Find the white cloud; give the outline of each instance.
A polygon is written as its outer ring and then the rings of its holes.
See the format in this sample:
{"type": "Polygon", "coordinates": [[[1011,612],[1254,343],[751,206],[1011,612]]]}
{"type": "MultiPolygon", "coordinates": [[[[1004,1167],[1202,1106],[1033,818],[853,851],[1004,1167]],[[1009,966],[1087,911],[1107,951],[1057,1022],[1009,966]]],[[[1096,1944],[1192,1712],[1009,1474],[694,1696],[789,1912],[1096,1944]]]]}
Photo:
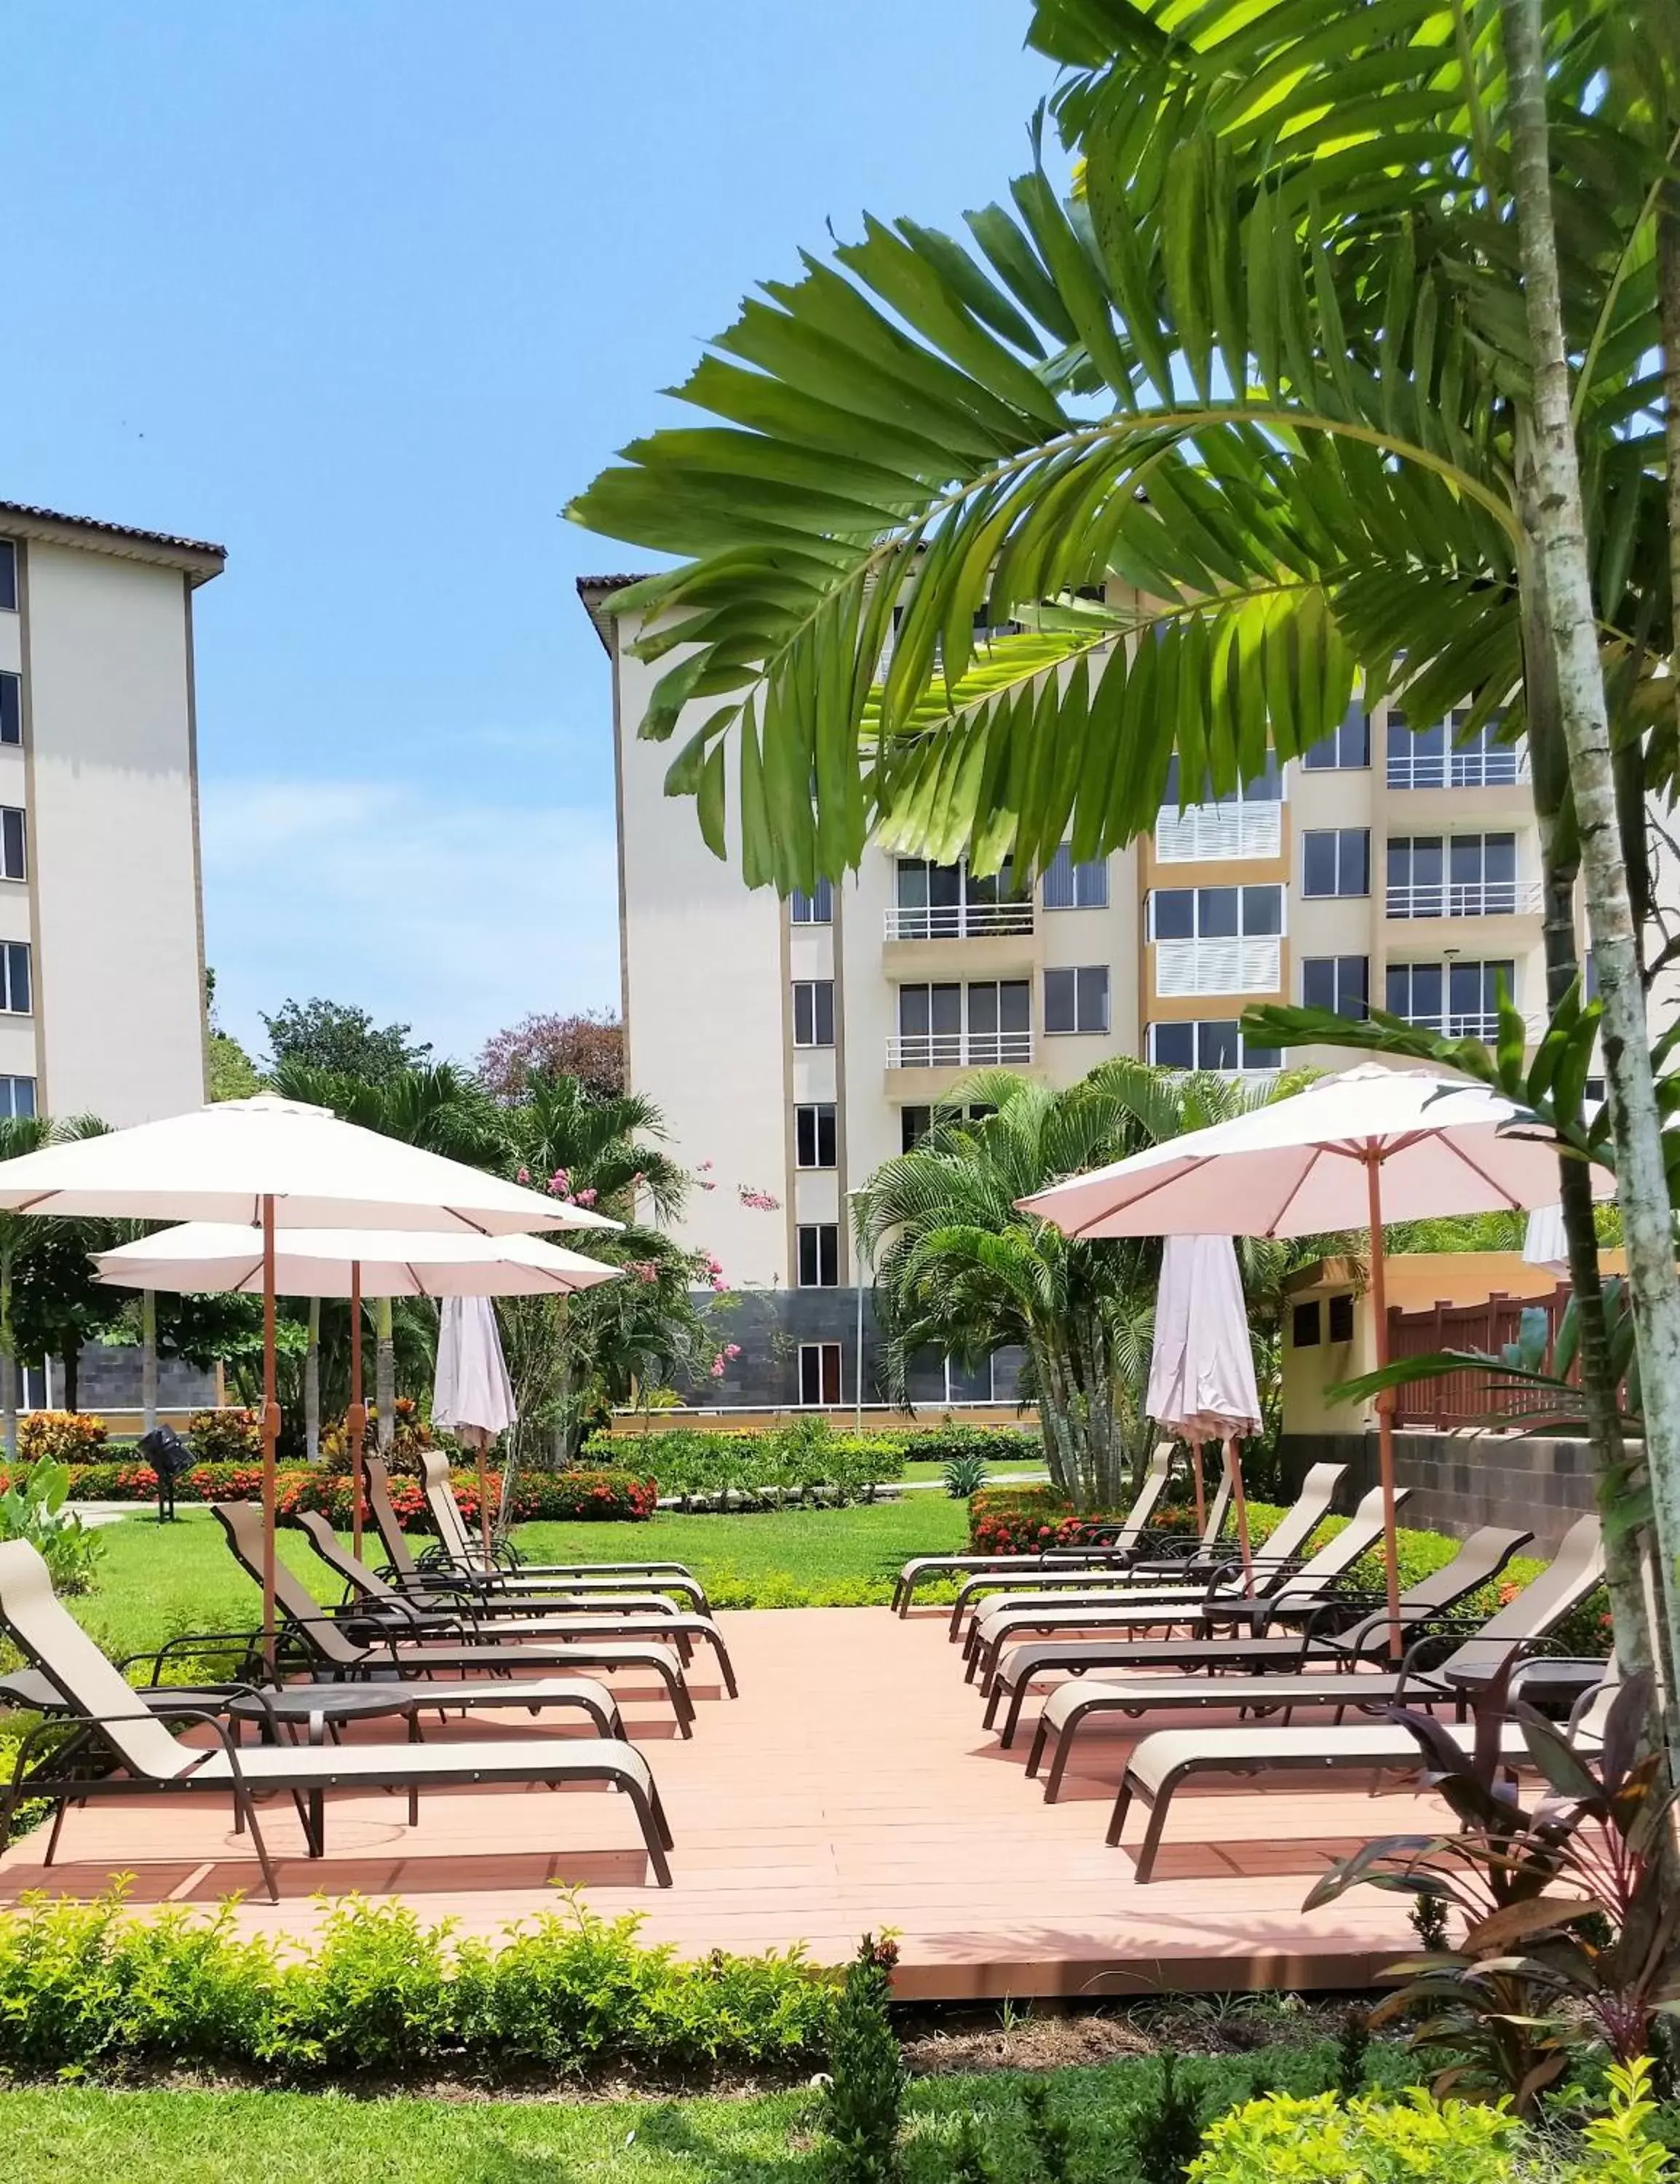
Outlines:
{"type": "Polygon", "coordinates": [[[275,778],[207,782],[201,791],[208,956],[216,970],[221,1022],[256,1052],[264,1043],[259,1011],[273,1011],[285,998],[320,994],[368,1008],[379,1022],[408,1020],[439,1054],[470,1061],[489,1034],[531,1011],[617,1006],[620,989],[614,825],[609,810],[475,801],[470,785],[275,778]]]}

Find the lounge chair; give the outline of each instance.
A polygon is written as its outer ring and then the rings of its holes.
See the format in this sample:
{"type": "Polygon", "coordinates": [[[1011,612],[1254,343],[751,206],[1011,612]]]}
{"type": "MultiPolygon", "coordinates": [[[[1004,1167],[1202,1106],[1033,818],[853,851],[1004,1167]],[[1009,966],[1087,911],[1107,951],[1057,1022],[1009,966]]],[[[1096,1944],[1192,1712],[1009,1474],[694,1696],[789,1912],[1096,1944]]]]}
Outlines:
{"type": "MultiPolygon", "coordinates": [[[[1317,1607],[1346,1571],[1382,1540],[1383,1522],[1382,1490],[1374,1488],[1362,1501],[1345,1527],[1303,1563],[1293,1549],[1253,1560],[1249,1590],[1243,1590],[1243,1565],[1230,1565],[1194,1592],[1145,1586],[1138,1594],[1005,1595],[989,1602],[974,1617],[965,1649],[967,1681],[981,1676],[982,1691],[989,1697],[1004,1651],[1019,1634],[1102,1630],[1143,1632],[1183,1624],[1199,1625],[1208,1634],[1218,1623],[1248,1624],[1259,1635],[1272,1622],[1304,1615],[1317,1607]]],[[[1396,1496],[1398,1507],[1409,1490],[1396,1496]]]]}
{"type": "MultiPolygon", "coordinates": [[[[321,1607],[282,1560],[275,1559],[275,1603],[314,1673],[356,1681],[381,1675],[426,1680],[476,1672],[505,1680],[491,1686],[506,1696],[512,1678],[581,1668],[646,1670],[665,1685],[681,1733],[689,1736],[695,1708],[670,1640],[662,1643],[589,1627],[572,1636],[495,1642],[469,1637],[442,1641],[423,1636],[408,1639],[363,1625],[356,1635],[321,1607]]],[[[259,1588],[263,1581],[263,1522],[261,1510],[249,1502],[213,1505],[232,1552],[259,1588]]],[[[465,1687],[453,1681],[444,1687],[453,1694],[465,1687]]],[[[201,1638],[189,1642],[201,1651],[206,1641],[201,1638]]]]}
{"type": "Polygon", "coordinates": [[[969,1554],[951,1554],[913,1558],[903,1566],[895,1584],[892,1606],[901,1618],[907,1616],[918,1585],[925,1580],[995,1570],[1024,1576],[1040,1566],[1120,1566],[1131,1559],[1146,1536],[1148,1524],[1168,1485],[1173,1458],[1171,1445],[1161,1445],[1152,1456],[1140,1493],[1110,1540],[1084,1546],[1050,1548],[1037,1557],[969,1554]]]}
{"type": "Polygon", "coordinates": [[[471,1536],[453,1494],[447,1458],[439,1451],[421,1451],[421,1484],[438,1540],[442,1563],[449,1574],[470,1578],[490,1597],[558,1591],[569,1595],[638,1587],[642,1591],[665,1591],[686,1595],[698,1613],[709,1612],[704,1588],[692,1573],[679,1564],[607,1564],[530,1567],[520,1563],[487,1573],[483,1567],[482,1544],[471,1536]]]}
{"type": "Polygon", "coordinates": [[[388,1471],[381,1458],[370,1456],[364,1459],[367,1503],[387,1557],[387,1574],[405,1591],[420,1592],[443,1590],[458,1597],[463,1590],[497,1591],[510,1585],[516,1588],[544,1579],[591,1575],[626,1576],[654,1580],[668,1577],[693,1580],[693,1573],[681,1563],[658,1560],[639,1563],[597,1563],[531,1568],[526,1565],[487,1573],[481,1567],[456,1570],[437,1563],[416,1561],[390,1498],[388,1471]]]}
{"type": "MultiPolygon", "coordinates": [[[[1400,1722],[1366,1725],[1243,1726],[1156,1731],[1143,1738],[1133,1749],[1112,1813],[1105,1839],[1110,1847],[1119,1844],[1128,1811],[1138,1802],[1150,1813],[1143,1841],[1137,1854],[1134,1879],[1141,1886],[1150,1880],[1172,1797],[1184,1782],[1204,1773],[1251,1774],[1287,1771],[1321,1774],[1352,1772],[1376,1775],[1397,1769],[1415,1773],[1420,1765],[1417,1742],[1400,1722]]],[[[1585,1708],[1572,1738],[1579,1750],[1595,1749],[1615,1689],[1609,1680],[1585,1708]]],[[[1501,1731],[1501,1757],[1516,1766],[1533,1763],[1521,1725],[1511,1723],[1501,1731]]],[[[1477,1724],[1441,1724],[1442,1730],[1468,1752],[1475,1744],[1477,1724]]]]}
{"type": "MultiPolygon", "coordinates": [[[[1364,1656],[1387,1645],[1389,1616],[1385,1604],[1347,1631],[1320,1633],[1310,1627],[1299,1638],[1263,1641],[1260,1647],[1218,1641],[1210,1650],[1229,1655],[1243,1674],[1208,1673],[1221,1664],[1194,1662],[1188,1646],[1170,1665],[1178,1672],[1089,1680],[1078,1672],[1049,1694],[1037,1724],[1026,1771],[1036,1776],[1047,1748],[1053,1755],[1045,1789],[1046,1802],[1054,1802],[1068,1764],[1074,1736],[1088,1719],[1108,1713],[1132,1718],[1159,1710],[1186,1711],[1204,1707],[1280,1713],[1286,1725],[1297,1708],[1333,1708],[1338,1723],[1344,1711],[1391,1705],[1403,1690],[1429,1686],[1450,1696],[1456,1686],[1417,1674],[1416,1647],[1403,1671],[1351,1674],[1364,1656]],[[1294,1649],[1282,1673],[1273,1654],[1269,1674],[1266,1646],[1294,1649]],[[1307,1673],[1308,1662],[1320,1664],[1321,1673],[1307,1673]]],[[[1458,1634],[1461,1643],[1451,1660],[1471,1668],[1487,1625],[1468,1641],[1442,1619],[1469,1594],[1492,1580],[1532,1535],[1488,1526],[1471,1535],[1450,1563],[1401,1595],[1401,1622],[1409,1630],[1428,1625],[1439,1643],[1458,1634]]],[[[1493,1641],[1503,1652],[1512,1643],[1533,1643],[1546,1635],[1594,1581],[1585,1573],[1582,1579],[1548,1586],[1544,1578],[1525,1590],[1510,1608],[1500,1611],[1506,1636],[1493,1641]]],[[[1032,1677],[1066,1663],[1022,1663],[1011,1692],[1004,1742],[1010,1742],[1032,1677]]]]}
{"type": "Polygon", "coordinates": [[[0,1543],[0,1624],[75,1708],[74,1726],[44,1721],[24,1737],[0,1800],[0,1851],[8,1841],[13,1815],[24,1800],[47,1799],[56,1808],[44,1863],[52,1864],[66,1807],[95,1796],[199,1791],[229,1796],[239,1825],[249,1829],[271,1902],[280,1901],[276,1876],[260,1830],[255,1801],[259,1793],[283,1791],[297,1800],[311,1858],[325,1854],[319,1801],[331,1789],[442,1789],[490,1783],[524,1786],[595,1782],[623,1791],[633,1803],[648,1858],[661,1887],[671,1885],[666,1852],[673,1843],[650,1770],[636,1747],[617,1740],[469,1741],[449,1744],[302,1746],[278,1743],[242,1750],[225,1725],[209,1713],[203,1718],[219,1741],[208,1749],[176,1741],[55,1596],[45,1562],[33,1546],[17,1540],[0,1543]]]}

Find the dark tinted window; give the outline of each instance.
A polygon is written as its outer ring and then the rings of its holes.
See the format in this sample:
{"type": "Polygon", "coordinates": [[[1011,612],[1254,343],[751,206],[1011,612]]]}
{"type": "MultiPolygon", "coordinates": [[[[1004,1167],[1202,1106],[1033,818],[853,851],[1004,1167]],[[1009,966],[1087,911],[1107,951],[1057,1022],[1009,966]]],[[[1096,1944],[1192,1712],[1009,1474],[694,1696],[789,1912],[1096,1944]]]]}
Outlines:
{"type": "Polygon", "coordinates": [[[1292,1345],[1298,1349],[1318,1346],[1321,1341],[1321,1307],[1317,1299],[1297,1304],[1292,1312],[1292,1345]]]}

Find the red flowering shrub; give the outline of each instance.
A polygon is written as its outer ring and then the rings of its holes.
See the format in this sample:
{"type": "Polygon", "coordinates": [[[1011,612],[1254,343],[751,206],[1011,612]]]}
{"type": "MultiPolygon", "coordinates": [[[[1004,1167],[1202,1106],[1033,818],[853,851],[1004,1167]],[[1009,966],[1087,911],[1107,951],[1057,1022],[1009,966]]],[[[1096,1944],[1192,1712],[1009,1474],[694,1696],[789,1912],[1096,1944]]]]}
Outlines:
{"type": "MultiPolygon", "coordinates": [[[[510,1511],[515,1521],[596,1520],[644,1521],[653,1515],[659,1495],[656,1481],[621,1470],[602,1468],[560,1474],[525,1473],[515,1478],[510,1511]]],[[[276,1508],[283,1520],[309,1510],[325,1514],[336,1526],[348,1527],[352,1513],[352,1479],[318,1466],[286,1466],[276,1472],[276,1508]]],[[[132,1459],[120,1462],[71,1467],[70,1499],[83,1502],[146,1502],[156,1497],[158,1474],[150,1465],[132,1459]]],[[[175,1481],[179,1502],[259,1501],[263,1489],[260,1463],[197,1464],[175,1481]]],[[[403,1529],[431,1529],[424,1495],[417,1479],[405,1476],[391,1480],[391,1502],[403,1529]]],[[[469,1522],[476,1523],[478,1511],[476,1472],[459,1470],[451,1475],[458,1502],[469,1522]]],[[[27,1466],[0,1473],[0,1492],[27,1475],[27,1466]]],[[[492,1471],[488,1480],[493,1507],[499,1504],[501,1475],[492,1471]]]]}

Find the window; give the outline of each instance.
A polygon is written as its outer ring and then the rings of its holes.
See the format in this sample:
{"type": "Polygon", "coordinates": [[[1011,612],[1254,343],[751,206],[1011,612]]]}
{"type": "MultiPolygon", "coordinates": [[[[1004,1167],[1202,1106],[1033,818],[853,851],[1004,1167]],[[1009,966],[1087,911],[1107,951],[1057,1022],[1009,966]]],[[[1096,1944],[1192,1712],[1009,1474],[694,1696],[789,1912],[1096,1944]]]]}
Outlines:
{"type": "Polygon", "coordinates": [[[1364,1019],[1369,1012],[1369,959],[1362,956],[1304,959],[1302,967],[1302,998],[1304,1006],[1329,1010],[1355,1021],[1364,1019]]]}
{"type": "Polygon", "coordinates": [[[832,923],[833,911],[832,883],[826,878],[816,881],[814,893],[808,894],[796,888],[790,900],[790,916],[792,923],[826,925],[832,923]]]}
{"type": "Polygon", "coordinates": [[[1070,844],[1063,843],[1043,875],[1042,890],[1045,910],[1099,909],[1109,906],[1109,869],[1106,858],[1075,863],[1070,844]]]}
{"type": "Polygon", "coordinates": [[[1282,931],[1283,890],[1280,885],[1154,889],[1149,897],[1150,938],[1155,940],[1276,936],[1282,931]]]}
{"type": "Polygon", "coordinates": [[[1321,1336],[1321,1306],[1319,1301],[1312,1300],[1295,1305],[1292,1313],[1292,1346],[1298,1349],[1320,1346],[1321,1336]]]}
{"type": "Polygon", "coordinates": [[[898,1038],[891,1056],[891,1067],[986,1067],[1029,1061],[1032,1058],[1031,984],[1026,980],[903,985],[898,989],[898,1038]]]}
{"type": "Polygon", "coordinates": [[[1517,909],[1516,850],[1515,833],[1391,838],[1388,846],[1387,913],[1392,919],[1511,914],[1517,909]]]}
{"type": "Polygon", "coordinates": [[[915,1105],[904,1106],[900,1111],[901,1128],[901,1152],[908,1154],[927,1136],[932,1128],[932,1109],[931,1106],[915,1105]]]}
{"type": "MultiPolygon", "coordinates": [[[[1204,776],[1195,805],[1211,807],[1261,803],[1276,804],[1282,800],[1282,776],[1274,751],[1267,750],[1263,770],[1258,777],[1222,794],[1215,794],[1210,779],[1204,776]]],[[[1169,761],[1165,787],[1162,798],[1162,808],[1178,808],[1181,795],[1179,761],[1176,755],[1169,761]]]]}
{"type": "Polygon", "coordinates": [[[21,745],[22,741],[20,677],[14,672],[0,672],[0,744],[21,745]]]}
{"type": "Polygon", "coordinates": [[[9,942],[0,946],[0,1010],[19,1014],[31,1014],[32,1006],[31,950],[28,944],[9,942]]]}
{"type": "Polygon", "coordinates": [[[1350,1292],[1332,1295],[1327,1301],[1327,1339],[1332,1344],[1350,1342],[1354,1338],[1355,1323],[1354,1299],[1350,1292]]]}
{"type": "Polygon", "coordinates": [[[1363,770],[1370,766],[1371,749],[1370,718],[1361,701],[1355,700],[1338,727],[1305,754],[1302,761],[1305,771],[1363,770]]]}
{"type": "Polygon", "coordinates": [[[1162,1067],[1227,1073],[1275,1070],[1281,1066],[1280,1051],[1250,1045],[1243,1038],[1237,1018],[1157,1022],[1148,1027],[1148,1050],[1150,1061],[1162,1067]]]}
{"type": "Polygon", "coordinates": [[[1508,998],[1515,999],[1514,964],[1509,961],[1467,962],[1455,960],[1449,963],[1390,964],[1387,974],[1387,1005],[1390,1012],[1448,1037],[1491,1039],[1497,1034],[1497,1008],[1501,987],[1508,998]]]}
{"type": "Polygon", "coordinates": [[[1526,776],[1525,757],[1519,743],[1500,740],[1500,722],[1497,716],[1466,738],[1466,710],[1457,710],[1446,721],[1412,729],[1404,711],[1390,708],[1387,735],[1387,779],[1389,788],[1410,788],[1510,785],[1526,776]]]}
{"type": "Polygon", "coordinates": [[[21,882],[26,878],[25,816],[20,809],[0,807],[0,878],[21,882]]]}
{"type": "Polygon", "coordinates": [[[1044,1028],[1047,1034],[1105,1034],[1110,1028],[1110,973],[1108,966],[1082,967],[1047,969],[1044,974],[1044,1028]]]}
{"type": "Polygon", "coordinates": [[[16,610],[18,604],[17,551],[15,543],[10,540],[0,540],[0,610],[16,610]]]}
{"type": "Polygon", "coordinates": [[[838,1284],[838,1230],[837,1223],[800,1224],[797,1230],[798,1264],[798,1283],[800,1287],[834,1287],[838,1284]]]}
{"type": "Polygon", "coordinates": [[[905,857],[896,860],[895,906],[888,919],[887,938],[903,940],[956,939],[971,935],[1030,933],[1033,928],[1031,899],[1016,894],[1013,860],[1006,857],[999,872],[982,878],[970,871],[965,864],[942,865],[923,859],[905,857]]]}
{"type": "Polygon", "coordinates": [[[834,1045],[834,985],[831,979],[793,983],[793,1042],[796,1048],[831,1047],[834,1045]]]}
{"type": "Polygon", "coordinates": [[[998,1399],[997,1381],[1008,1374],[1009,1359],[1002,1351],[970,1362],[932,1348],[916,1351],[905,1361],[906,1390],[913,1404],[946,1407],[963,1404],[989,1403],[998,1399]],[[1003,1372],[994,1370],[1001,1360],[1003,1372]]]}
{"type": "Polygon", "coordinates": [[[31,1117],[36,1113],[36,1085],[35,1078],[28,1076],[0,1077],[0,1117],[31,1117]]]}
{"type": "Polygon", "coordinates": [[[799,1401],[803,1406],[837,1406],[841,1401],[841,1346],[837,1342],[801,1344],[799,1347],[799,1401]]]}
{"type": "Polygon", "coordinates": [[[833,1169],[837,1165],[837,1108],[832,1103],[799,1105],[795,1109],[796,1139],[796,1167],[802,1169],[833,1169]]]}
{"type": "Polygon", "coordinates": [[[1308,897],[1354,897],[1369,894],[1370,871],[1370,832],[1366,827],[1306,831],[1304,834],[1304,894],[1308,897]]]}

